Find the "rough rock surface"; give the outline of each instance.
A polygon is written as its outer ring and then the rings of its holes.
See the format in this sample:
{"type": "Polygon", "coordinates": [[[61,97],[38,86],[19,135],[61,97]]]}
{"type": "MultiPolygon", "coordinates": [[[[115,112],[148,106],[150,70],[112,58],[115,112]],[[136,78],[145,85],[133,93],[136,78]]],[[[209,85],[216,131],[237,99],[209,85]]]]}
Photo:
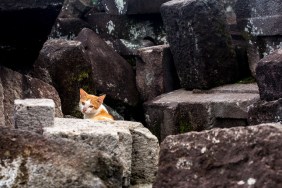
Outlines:
{"type": "Polygon", "coordinates": [[[0,127],[0,161],[0,187],[13,187],[34,188],[43,187],[41,188],[60,187],[87,187],[85,188],[96,187],[103,188],[108,187],[117,188],[121,187],[122,177],[122,168],[119,162],[115,157],[111,157],[104,153],[103,152],[90,150],[84,144],[58,139],[47,139],[40,135],[26,131],[0,127]]]}
{"type": "Polygon", "coordinates": [[[0,112],[1,110],[0,117],[0,125],[14,127],[13,119],[14,111],[14,99],[37,98],[46,98],[53,99],[56,105],[55,111],[56,113],[56,117],[62,117],[63,115],[61,109],[61,101],[57,92],[54,87],[38,79],[30,77],[0,66],[0,112]]]}
{"type": "Polygon", "coordinates": [[[105,94],[109,97],[113,99],[133,106],[138,103],[138,93],[135,82],[135,76],[131,65],[103,41],[96,33],[89,29],[84,28],[79,34],[75,40],[80,41],[85,49],[85,51],[89,58],[91,63],[91,69],[93,77],[93,81],[97,90],[98,91],[105,94]]]}
{"type": "Polygon", "coordinates": [[[14,114],[14,118],[15,128],[21,129],[22,130],[33,131],[37,133],[42,134],[43,132],[43,127],[47,127],[55,125],[54,124],[54,113],[55,105],[52,99],[24,99],[26,100],[17,99],[16,101],[15,99],[14,114]]]}
{"type": "Polygon", "coordinates": [[[69,115],[78,116],[79,111],[78,113],[77,107],[79,99],[79,88],[84,88],[90,93],[95,93],[95,85],[92,78],[92,70],[91,65],[84,48],[80,41],[70,41],[62,39],[52,39],[47,41],[44,45],[34,66],[33,75],[38,78],[54,86],[57,90],[61,99],[62,103],[62,110],[65,115],[69,115]]]}
{"type": "Polygon", "coordinates": [[[260,95],[261,99],[269,101],[274,100],[278,100],[276,99],[282,98],[282,77],[281,73],[282,69],[282,48],[281,48],[269,55],[259,61],[256,70],[256,79],[259,87],[260,95]]]}
{"type": "Polygon", "coordinates": [[[253,104],[259,100],[259,96],[256,84],[248,84],[244,85],[240,84],[234,84],[212,89],[213,90],[202,91],[200,90],[188,91],[181,89],[165,94],[145,103],[145,112],[147,127],[162,141],[166,136],[191,131],[200,131],[216,127],[226,128],[228,126],[244,126],[248,125],[247,121],[248,113],[247,113],[249,105],[253,104]]]}
{"type": "Polygon", "coordinates": [[[233,82],[236,78],[238,73],[238,66],[235,57],[235,52],[231,43],[231,36],[226,22],[226,18],[221,4],[216,0],[212,0],[208,1],[204,0],[192,1],[184,1],[172,1],[165,3],[161,6],[161,13],[167,33],[167,38],[173,55],[174,61],[179,78],[181,86],[186,89],[208,89],[217,86],[233,82]]]}
{"type": "Polygon", "coordinates": [[[109,122],[95,122],[87,120],[75,119],[69,119],[55,118],[55,123],[53,127],[44,127],[44,135],[53,138],[61,137],[61,138],[74,140],[78,142],[83,143],[93,150],[99,150],[104,152],[111,156],[119,157],[123,170],[123,186],[128,186],[130,182],[133,185],[138,184],[151,184],[155,179],[157,168],[159,147],[157,138],[146,128],[144,128],[142,124],[134,122],[119,121],[109,122]]]}
{"type": "Polygon", "coordinates": [[[138,49],[138,53],[140,58],[137,60],[136,67],[136,82],[138,90],[140,94],[141,99],[144,101],[150,100],[156,97],[161,94],[166,93],[175,89],[179,86],[179,82],[173,62],[173,58],[168,45],[161,45],[157,46],[138,49]]]}
{"type": "Polygon", "coordinates": [[[249,105],[248,114],[248,120],[249,124],[254,125],[260,124],[262,123],[281,122],[282,122],[282,98],[280,98],[280,99],[272,101],[268,101],[260,100],[250,106],[249,105]]]}
{"type": "Polygon", "coordinates": [[[208,187],[212,188],[221,187],[282,187],[282,177],[281,173],[282,167],[281,154],[282,145],[281,141],[282,137],[282,132],[281,125],[273,124],[264,125],[245,127],[239,127],[227,129],[214,129],[209,131],[195,132],[173,136],[169,136],[162,142],[161,146],[159,166],[156,182],[154,184],[153,188],[187,187],[192,188],[204,188],[208,187]]]}
{"type": "Polygon", "coordinates": [[[122,0],[124,1],[116,0],[103,0],[102,2],[105,8],[107,14],[114,14],[118,15],[125,14],[146,14],[159,13],[160,5],[166,2],[170,0],[153,0],[155,1],[147,0],[122,0]]]}

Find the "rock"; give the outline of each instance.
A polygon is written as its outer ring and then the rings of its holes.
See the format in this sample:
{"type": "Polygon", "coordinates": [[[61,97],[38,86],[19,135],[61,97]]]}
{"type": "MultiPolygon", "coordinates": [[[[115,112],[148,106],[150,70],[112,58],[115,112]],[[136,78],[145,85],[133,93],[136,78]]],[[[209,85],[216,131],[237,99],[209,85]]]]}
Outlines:
{"type": "Polygon", "coordinates": [[[282,156],[281,152],[282,146],[281,142],[282,134],[281,125],[273,124],[265,124],[265,125],[245,127],[239,127],[227,129],[215,129],[198,133],[194,132],[173,136],[169,136],[162,142],[161,147],[158,173],[154,188],[187,187],[195,188],[204,187],[280,187],[282,183],[281,180],[282,176],[280,172],[282,165],[280,160],[282,156]]]}
{"type": "Polygon", "coordinates": [[[60,137],[62,138],[74,140],[77,142],[83,143],[93,150],[97,150],[105,152],[110,156],[114,156],[120,159],[123,169],[123,186],[129,186],[129,183],[136,184],[141,184],[152,183],[155,179],[157,168],[159,147],[157,139],[148,129],[144,128],[142,124],[134,122],[119,121],[109,122],[95,122],[87,120],[75,119],[69,119],[55,118],[55,123],[54,127],[48,127],[44,128],[44,135],[54,138],[60,137]]]}
{"type": "Polygon", "coordinates": [[[1,179],[0,183],[0,187],[26,187],[33,188],[40,187],[44,188],[55,187],[84,187],[88,188],[93,187],[105,188],[106,187],[117,188],[122,186],[122,166],[117,158],[108,156],[108,155],[100,151],[95,151],[90,149],[84,144],[68,140],[44,138],[42,135],[37,134],[26,131],[0,127],[0,141],[0,160],[2,161],[0,165],[0,175],[1,179]]]}
{"type": "Polygon", "coordinates": [[[14,127],[14,122],[13,118],[14,114],[14,99],[37,98],[47,98],[52,99],[55,103],[56,108],[55,109],[55,113],[56,117],[62,117],[63,115],[61,109],[61,101],[57,92],[54,87],[38,79],[30,77],[0,66],[0,111],[2,112],[0,116],[0,125],[11,127],[14,127]]]}
{"type": "Polygon", "coordinates": [[[217,86],[233,82],[235,81],[238,73],[238,66],[235,59],[235,53],[231,43],[231,38],[226,21],[226,19],[223,8],[219,2],[215,0],[207,1],[202,0],[198,1],[183,1],[172,1],[165,3],[161,6],[161,13],[167,33],[168,40],[173,55],[174,61],[179,78],[181,86],[186,89],[208,89],[217,86]]]}
{"type": "Polygon", "coordinates": [[[121,39],[126,40],[133,42],[137,41],[141,41],[144,39],[150,39],[153,43],[157,45],[166,43],[166,34],[164,30],[161,15],[157,14],[153,16],[151,15],[138,15],[134,16],[118,15],[111,15],[104,13],[89,12],[85,17],[85,22],[92,26],[92,30],[96,32],[99,36],[107,41],[113,41],[117,39],[121,39]]]}
{"type": "Polygon", "coordinates": [[[281,48],[272,53],[271,55],[267,56],[259,61],[256,70],[256,78],[259,88],[260,94],[260,98],[263,100],[271,101],[272,100],[276,100],[280,98],[282,98],[282,84],[281,82],[282,78],[281,74],[282,68],[282,48],[281,48]]]}
{"type": "Polygon", "coordinates": [[[266,101],[260,100],[250,106],[249,105],[248,114],[248,120],[249,124],[254,125],[260,124],[262,123],[281,122],[282,120],[282,100],[280,97],[280,99],[272,101],[266,101]]]}
{"type": "Polygon", "coordinates": [[[146,121],[147,126],[152,133],[157,136],[161,142],[166,136],[176,134],[192,131],[200,131],[216,127],[225,128],[231,126],[244,126],[248,125],[247,121],[248,113],[248,106],[259,100],[259,96],[256,84],[248,84],[247,86],[243,86],[240,84],[237,84],[228,86],[213,89],[214,90],[202,91],[201,90],[187,91],[182,89],[171,92],[167,94],[164,94],[144,104],[146,121]]]}
{"type": "Polygon", "coordinates": [[[20,1],[14,0],[2,0],[0,3],[0,21],[1,25],[0,36],[0,57],[1,65],[10,68],[14,70],[28,70],[32,68],[32,65],[36,59],[41,48],[43,44],[47,39],[53,24],[54,24],[55,20],[59,13],[62,6],[63,0],[50,0],[46,1],[40,0],[35,1],[31,0],[24,0],[20,1]]]}
{"type": "Polygon", "coordinates": [[[173,62],[173,59],[168,45],[159,45],[161,46],[156,46],[144,48],[139,49],[139,57],[141,57],[137,60],[136,67],[136,80],[137,86],[140,96],[143,101],[151,100],[161,94],[169,92],[179,87],[179,83],[173,62]]]}
{"type": "Polygon", "coordinates": [[[117,39],[112,41],[112,46],[116,52],[125,57],[130,56],[136,57],[138,54],[138,50],[141,48],[143,48],[151,46],[155,46],[154,42],[153,42],[149,39],[144,39],[136,41],[132,41],[123,39],[117,39]]]}
{"type": "Polygon", "coordinates": [[[54,39],[56,38],[73,40],[83,28],[90,28],[90,25],[79,18],[58,18],[52,29],[51,33],[50,33],[49,37],[54,39]]]}
{"type": "Polygon", "coordinates": [[[237,24],[239,29],[242,33],[246,40],[248,44],[248,55],[249,63],[253,77],[257,76],[255,71],[258,61],[262,58],[268,55],[277,49],[282,48],[282,44],[281,43],[282,39],[281,35],[282,31],[282,13],[282,4],[280,0],[274,0],[270,2],[266,0],[250,1],[238,0],[235,7],[235,11],[237,18],[237,24]]]}
{"type": "Polygon", "coordinates": [[[42,134],[43,132],[43,127],[50,127],[54,125],[55,109],[55,104],[53,100],[49,99],[27,99],[23,100],[17,99],[15,102],[14,112],[15,128],[21,129],[22,130],[33,131],[37,133],[42,134]]]}
{"type": "Polygon", "coordinates": [[[117,0],[103,0],[102,2],[105,8],[107,14],[121,15],[124,14],[146,14],[159,13],[160,5],[166,2],[170,0],[156,0],[152,1],[148,0],[136,0],[132,1],[128,0],[123,1],[117,0]]]}
{"type": "Polygon", "coordinates": [[[79,99],[79,88],[84,88],[90,93],[95,93],[95,85],[92,78],[92,70],[90,61],[81,42],[77,41],[70,41],[62,39],[49,39],[44,45],[39,55],[34,67],[33,75],[38,78],[54,86],[57,90],[60,96],[62,103],[62,110],[65,115],[72,115],[78,117],[82,114],[78,111],[77,107],[79,99]]]}
{"type": "Polygon", "coordinates": [[[82,18],[92,7],[92,0],[65,0],[60,13],[58,17],[61,18],[82,18]]]}
{"type": "Polygon", "coordinates": [[[135,76],[132,68],[128,62],[124,59],[104,42],[96,33],[89,29],[83,29],[75,40],[77,40],[81,42],[85,49],[86,54],[88,55],[91,63],[92,68],[91,69],[95,86],[99,92],[106,93],[108,97],[123,103],[133,106],[138,103],[138,93],[135,82],[135,76]]]}

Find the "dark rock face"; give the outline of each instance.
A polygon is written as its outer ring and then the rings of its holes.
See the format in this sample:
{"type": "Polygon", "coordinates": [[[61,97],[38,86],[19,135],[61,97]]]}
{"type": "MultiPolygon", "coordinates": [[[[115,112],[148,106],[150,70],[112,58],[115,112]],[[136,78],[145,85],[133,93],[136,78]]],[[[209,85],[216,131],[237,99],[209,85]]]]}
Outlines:
{"type": "Polygon", "coordinates": [[[168,45],[160,45],[158,46],[148,47],[139,49],[138,53],[140,57],[136,64],[136,82],[137,86],[140,96],[143,101],[151,100],[161,94],[166,93],[175,89],[179,86],[179,82],[177,77],[175,68],[173,63],[173,59],[168,45]]]}
{"type": "Polygon", "coordinates": [[[77,108],[79,99],[79,88],[84,88],[90,93],[95,93],[95,85],[92,78],[92,70],[90,62],[87,56],[83,46],[80,41],[71,41],[60,39],[53,39],[47,41],[44,45],[34,66],[33,75],[38,78],[54,86],[57,90],[61,99],[62,103],[62,110],[65,115],[71,115],[76,116],[81,115],[77,108]]]}
{"type": "Polygon", "coordinates": [[[46,41],[49,34],[62,5],[63,0],[50,0],[46,1],[42,0],[38,1],[26,0],[21,1],[11,0],[2,0],[0,3],[0,21],[1,25],[0,36],[0,64],[13,69],[20,70],[27,70],[31,68],[38,55],[38,53],[42,47],[44,41],[46,41]]]}
{"type": "Polygon", "coordinates": [[[256,70],[256,77],[259,88],[260,94],[261,99],[269,101],[274,100],[278,100],[276,99],[282,98],[282,77],[281,73],[282,69],[282,48],[277,50],[268,56],[267,56],[259,61],[256,70]]]}
{"type": "Polygon", "coordinates": [[[1,111],[0,120],[0,125],[11,127],[15,126],[13,121],[14,113],[14,99],[35,98],[46,98],[53,99],[55,103],[56,107],[55,111],[57,117],[62,117],[61,105],[61,101],[57,92],[54,87],[38,79],[27,76],[11,70],[0,66],[0,101],[1,99],[0,106],[1,111]]]}
{"type": "Polygon", "coordinates": [[[0,160],[4,163],[0,163],[1,185],[5,187],[11,186],[18,187],[44,187],[42,188],[55,187],[99,187],[103,188],[107,187],[116,188],[121,187],[122,177],[122,168],[118,159],[109,156],[102,152],[92,150],[85,145],[74,142],[61,139],[48,139],[38,134],[32,133],[31,132],[0,127],[0,141],[0,160]]]}
{"type": "Polygon", "coordinates": [[[280,125],[266,125],[247,127],[242,127],[226,129],[215,129],[208,131],[198,133],[194,132],[168,137],[162,142],[161,147],[159,165],[159,169],[157,174],[157,178],[153,186],[155,188],[162,188],[181,187],[198,188],[235,187],[281,187],[282,183],[282,176],[280,172],[282,169],[281,154],[282,145],[281,141],[282,137],[282,133],[280,125]]]}
{"type": "Polygon", "coordinates": [[[212,87],[232,82],[236,79],[237,69],[237,64],[235,60],[235,53],[231,43],[231,39],[226,22],[226,18],[223,11],[223,7],[216,0],[206,1],[199,0],[201,1],[173,1],[163,4],[161,8],[161,12],[168,37],[168,41],[170,45],[176,67],[182,88],[191,89],[208,89],[212,87]]]}
{"type": "Polygon", "coordinates": [[[98,91],[106,94],[113,99],[117,100],[126,104],[134,106],[138,103],[138,94],[137,89],[135,83],[135,76],[132,67],[117,53],[110,47],[101,39],[100,39],[96,33],[89,29],[83,29],[79,34],[76,40],[80,41],[84,47],[86,52],[89,57],[92,66],[91,70],[93,74],[93,81],[98,91]]]}
{"type": "Polygon", "coordinates": [[[115,0],[103,0],[102,2],[106,10],[106,13],[109,14],[119,15],[124,14],[144,14],[159,13],[160,5],[166,2],[170,0],[153,0],[155,1],[147,0],[127,0],[123,1],[115,0]]]}
{"type": "Polygon", "coordinates": [[[272,101],[265,101],[261,100],[255,103],[249,107],[248,114],[248,120],[249,124],[254,125],[255,125],[263,123],[277,122],[281,122],[282,120],[282,100],[280,97],[280,99],[272,101]]]}

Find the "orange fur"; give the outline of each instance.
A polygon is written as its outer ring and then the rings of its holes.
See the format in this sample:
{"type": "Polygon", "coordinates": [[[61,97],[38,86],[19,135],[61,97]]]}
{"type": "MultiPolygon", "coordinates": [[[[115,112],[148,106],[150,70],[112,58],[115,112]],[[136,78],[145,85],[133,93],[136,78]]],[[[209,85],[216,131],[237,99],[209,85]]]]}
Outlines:
{"type": "Polygon", "coordinates": [[[90,119],[95,121],[99,120],[103,120],[108,121],[114,120],[113,116],[109,114],[107,110],[103,104],[104,98],[105,100],[106,95],[98,96],[93,95],[89,94],[82,89],[80,89],[80,100],[79,105],[80,109],[84,116],[84,119],[90,119]]]}

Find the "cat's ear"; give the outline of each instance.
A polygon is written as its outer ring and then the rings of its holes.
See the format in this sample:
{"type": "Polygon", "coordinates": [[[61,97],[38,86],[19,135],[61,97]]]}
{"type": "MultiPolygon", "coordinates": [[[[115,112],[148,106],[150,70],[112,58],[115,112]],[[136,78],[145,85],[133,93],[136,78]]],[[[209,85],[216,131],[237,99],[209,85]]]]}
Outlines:
{"type": "Polygon", "coordinates": [[[86,96],[87,94],[84,90],[80,88],[80,98],[82,98],[86,96]]]}
{"type": "Polygon", "coordinates": [[[98,102],[102,104],[106,96],[107,95],[101,95],[103,96],[99,96],[97,100],[98,102]]]}

